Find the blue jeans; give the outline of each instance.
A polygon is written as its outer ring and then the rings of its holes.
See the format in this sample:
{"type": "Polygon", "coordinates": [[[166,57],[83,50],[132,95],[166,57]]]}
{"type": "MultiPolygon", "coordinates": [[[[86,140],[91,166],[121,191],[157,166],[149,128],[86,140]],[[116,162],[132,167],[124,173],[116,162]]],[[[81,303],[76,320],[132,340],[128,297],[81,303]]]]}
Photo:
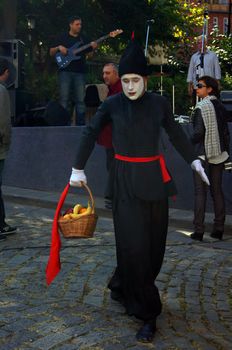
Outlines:
{"type": "Polygon", "coordinates": [[[59,85],[60,103],[65,109],[69,110],[69,102],[73,102],[75,104],[76,120],[76,125],[85,125],[85,104],[84,100],[85,96],[85,74],[81,73],[72,72],[66,71],[60,71],[58,74],[59,85]]]}
{"type": "Polygon", "coordinates": [[[5,211],[4,204],[2,196],[1,188],[2,184],[2,176],[4,165],[4,159],[3,159],[1,160],[0,161],[0,229],[2,229],[5,225],[5,211]]]}

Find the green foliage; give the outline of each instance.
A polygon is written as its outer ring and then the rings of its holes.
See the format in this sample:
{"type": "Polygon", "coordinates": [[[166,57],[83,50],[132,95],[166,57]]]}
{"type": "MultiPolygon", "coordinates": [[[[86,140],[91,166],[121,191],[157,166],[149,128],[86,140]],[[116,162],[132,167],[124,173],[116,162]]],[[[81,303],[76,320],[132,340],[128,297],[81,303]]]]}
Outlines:
{"type": "Polygon", "coordinates": [[[224,90],[232,90],[232,75],[228,73],[226,73],[222,80],[222,86],[224,90]]]}
{"type": "MultiPolygon", "coordinates": [[[[173,107],[173,91],[174,93],[174,108],[175,114],[189,115],[190,112],[191,102],[187,92],[186,75],[180,73],[172,76],[172,77],[164,75],[162,84],[163,90],[163,94],[169,101],[173,107]]],[[[161,82],[160,77],[150,76],[148,82],[148,90],[153,91],[160,94],[161,82]]]]}
{"type": "MultiPolygon", "coordinates": [[[[176,113],[183,114],[188,113],[190,102],[187,91],[186,75],[190,57],[194,50],[194,38],[202,32],[204,5],[178,0],[78,0],[20,0],[18,4],[18,17],[16,37],[25,42],[26,54],[26,86],[36,94],[37,101],[57,97],[56,66],[54,60],[49,57],[48,52],[52,38],[61,32],[68,30],[68,21],[71,15],[79,15],[83,21],[83,32],[90,41],[119,28],[123,29],[123,34],[103,42],[95,53],[92,60],[88,59],[89,64],[88,83],[98,83],[102,81],[101,73],[103,62],[112,61],[117,62],[121,54],[131,37],[131,32],[135,31],[135,39],[145,46],[147,25],[147,19],[154,19],[154,24],[150,26],[149,45],[160,44],[165,44],[168,49],[169,67],[172,67],[173,77],[165,77],[163,81],[163,89],[171,100],[173,81],[175,86],[176,96],[176,113]],[[31,33],[31,41],[29,38],[27,24],[27,14],[33,14],[36,20],[36,27],[31,33]],[[37,55],[38,42],[42,43],[42,54],[37,55]],[[30,62],[30,48],[32,49],[34,63],[30,62]]],[[[231,63],[232,59],[231,38],[222,37],[215,34],[212,44],[212,48],[219,56],[223,74],[222,86],[232,88],[231,81],[231,63]]],[[[152,76],[149,80],[149,88],[158,90],[160,79],[152,76]]]]}
{"type": "MultiPolygon", "coordinates": [[[[18,4],[18,17],[16,37],[20,38],[25,44],[26,58],[26,84],[33,89],[38,99],[44,99],[45,96],[51,96],[56,89],[55,70],[48,52],[52,38],[61,32],[68,30],[68,21],[71,15],[79,15],[83,20],[83,31],[86,36],[93,40],[115,29],[122,28],[124,33],[113,39],[111,38],[103,43],[94,55],[94,59],[102,62],[107,60],[116,61],[130,39],[132,31],[135,31],[135,38],[143,45],[145,44],[146,26],[146,19],[155,18],[155,24],[151,27],[149,41],[153,43],[159,32],[159,39],[166,40],[172,36],[172,29],[174,22],[175,24],[177,0],[161,0],[157,1],[137,0],[120,0],[116,1],[112,0],[78,0],[68,0],[64,1],[60,0],[21,0],[18,4]],[[36,21],[35,29],[29,33],[27,26],[27,14],[33,15],[36,21]],[[40,56],[36,56],[38,42],[42,42],[43,54],[43,62],[39,63],[40,56]],[[30,60],[32,50],[33,61],[38,63],[35,71],[30,60]]],[[[88,82],[97,82],[101,81],[101,67],[90,66],[88,77],[88,82]]]]}
{"type": "Polygon", "coordinates": [[[25,91],[33,92],[35,100],[37,104],[43,104],[50,100],[57,100],[58,96],[57,85],[58,87],[57,80],[57,76],[53,72],[49,72],[45,69],[41,69],[41,66],[36,66],[32,63],[27,56],[25,64],[26,68],[25,91]]]}
{"type": "Polygon", "coordinates": [[[204,20],[204,12],[205,8],[204,4],[202,4],[191,2],[190,3],[179,1],[180,6],[179,11],[180,18],[178,22],[174,25],[174,37],[177,39],[169,44],[169,50],[170,64],[171,64],[182,69],[187,69],[190,59],[192,54],[195,49],[195,38],[202,33],[203,26],[204,20]]]}
{"type": "Polygon", "coordinates": [[[144,45],[146,34],[146,20],[153,18],[155,21],[151,27],[149,40],[151,43],[159,40],[166,42],[173,39],[173,28],[175,24],[182,22],[181,8],[178,0],[158,0],[154,1],[142,0],[130,0],[126,1],[122,0],[81,0],[77,2],[76,0],[69,0],[63,1],[59,0],[21,0],[18,4],[18,21],[17,36],[28,44],[27,25],[27,21],[26,14],[34,14],[36,21],[36,26],[33,35],[37,40],[41,40],[45,45],[49,46],[50,39],[60,32],[68,29],[68,21],[69,17],[75,14],[80,15],[83,20],[83,30],[91,40],[95,39],[102,35],[118,28],[123,28],[124,34],[111,41],[110,46],[116,53],[120,53],[130,39],[133,30],[135,33],[135,38],[144,45]]]}
{"type": "Polygon", "coordinates": [[[212,38],[211,45],[211,49],[215,52],[216,52],[219,58],[220,64],[222,69],[225,74],[231,75],[232,73],[232,35],[230,34],[229,36],[221,34],[218,33],[218,29],[216,26],[213,31],[210,34],[212,38]]]}

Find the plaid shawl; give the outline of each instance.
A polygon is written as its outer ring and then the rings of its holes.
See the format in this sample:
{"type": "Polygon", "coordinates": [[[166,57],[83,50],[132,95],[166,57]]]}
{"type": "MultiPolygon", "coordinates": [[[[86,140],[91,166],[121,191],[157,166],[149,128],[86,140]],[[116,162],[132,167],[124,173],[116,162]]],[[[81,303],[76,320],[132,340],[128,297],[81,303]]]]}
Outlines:
{"type": "Polygon", "coordinates": [[[202,101],[198,102],[195,108],[199,108],[201,111],[201,113],[203,120],[205,128],[205,134],[204,143],[206,156],[208,160],[212,157],[213,157],[217,156],[221,154],[220,140],[219,135],[217,122],[215,110],[213,105],[210,100],[216,99],[216,97],[212,95],[210,96],[206,96],[202,101]]]}

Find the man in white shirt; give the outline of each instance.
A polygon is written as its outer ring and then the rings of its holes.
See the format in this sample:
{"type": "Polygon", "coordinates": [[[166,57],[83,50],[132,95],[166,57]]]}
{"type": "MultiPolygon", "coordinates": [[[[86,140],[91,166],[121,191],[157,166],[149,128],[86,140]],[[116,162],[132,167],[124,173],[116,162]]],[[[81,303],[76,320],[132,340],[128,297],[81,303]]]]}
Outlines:
{"type": "Polygon", "coordinates": [[[187,79],[188,85],[188,90],[189,96],[192,96],[193,103],[195,106],[196,98],[196,85],[200,77],[206,75],[211,77],[215,79],[219,82],[221,78],[221,71],[218,58],[215,52],[211,51],[206,47],[207,41],[206,37],[199,36],[197,39],[198,51],[192,55],[189,66],[188,71],[187,79]]]}

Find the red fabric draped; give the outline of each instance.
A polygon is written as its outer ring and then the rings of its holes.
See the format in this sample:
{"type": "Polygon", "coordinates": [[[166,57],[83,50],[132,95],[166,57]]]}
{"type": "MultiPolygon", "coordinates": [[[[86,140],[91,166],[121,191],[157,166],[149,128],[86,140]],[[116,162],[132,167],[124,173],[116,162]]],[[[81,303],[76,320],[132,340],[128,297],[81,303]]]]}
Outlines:
{"type": "Polygon", "coordinates": [[[46,281],[48,286],[53,280],[59,272],[61,268],[60,257],[61,240],[60,237],[58,229],[58,220],[62,206],[67,195],[70,185],[71,184],[67,184],[59,200],[54,217],[52,228],[51,243],[50,254],[46,269],[46,281]]]}

